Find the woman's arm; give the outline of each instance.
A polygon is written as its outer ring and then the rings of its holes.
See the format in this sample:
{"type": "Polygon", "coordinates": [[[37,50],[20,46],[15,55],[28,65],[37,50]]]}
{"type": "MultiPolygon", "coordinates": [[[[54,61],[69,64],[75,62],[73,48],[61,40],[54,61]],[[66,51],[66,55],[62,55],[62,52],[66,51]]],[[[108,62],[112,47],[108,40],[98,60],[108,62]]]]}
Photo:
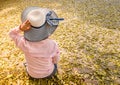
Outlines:
{"type": "Polygon", "coordinates": [[[9,35],[16,44],[18,47],[21,43],[22,41],[23,43],[23,37],[20,32],[24,31],[29,30],[31,25],[30,24],[28,20],[27,20],[19,26],[14,28],[10,30],[9,35]]]}
{"type": "Polygon", "coordinates": [[[55,54],[53,58],[52,56],[52,60],[54,64],[57,64],[60,59],[60,52],[57,44],[55,44],[55,49],[54,47],[55,52],[54,50],[55,54]]]}

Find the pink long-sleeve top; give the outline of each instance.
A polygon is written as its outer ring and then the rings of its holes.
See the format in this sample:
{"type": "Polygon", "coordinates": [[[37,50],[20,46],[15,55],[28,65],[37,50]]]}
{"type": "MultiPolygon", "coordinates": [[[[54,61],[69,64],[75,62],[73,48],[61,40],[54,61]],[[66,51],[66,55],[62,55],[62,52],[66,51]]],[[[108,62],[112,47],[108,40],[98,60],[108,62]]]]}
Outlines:
{"type": "Polygon", "coordinates": [[[36,78],[43,78],[50,75],[53,72],[54,68],[54,64],[58,62],[59,58],[59,53],[60,55],[59,51],[58,46],[55,41],[51,40],[52,39],[47,39],[37,42],[31,42],[26,40],[23,36],[23,35],[20,34],[21,31],[20,31],[19,27],[15,27],[17,28],[12,28],[14,29],[10,30],[9,34],[12,39],[16,44],[17,48],[18,47],[24,52],[27,65],[27,70],[30,76],[36,78]]]}

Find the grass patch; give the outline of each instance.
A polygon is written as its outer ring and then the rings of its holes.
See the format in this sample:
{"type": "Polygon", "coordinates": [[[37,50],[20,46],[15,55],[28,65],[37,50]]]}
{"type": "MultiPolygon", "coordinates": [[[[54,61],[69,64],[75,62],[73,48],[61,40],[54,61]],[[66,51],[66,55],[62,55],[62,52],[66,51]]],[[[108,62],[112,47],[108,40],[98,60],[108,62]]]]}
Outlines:
{"type": "Polygon", "coordinates": [[[120,29],[120,9],[119,0],[56,0],[28,0],[1,0],[0,7],[0,42],[0,72],[1,70],[0,77],[0,84],[3,85],[91,85],[116,85],[120,84],[120,29]],[[35,79],[33,80],[29,79],[28,75],[26,74],[25,69],[23,65],[23,62],[25,62],[24,55],[14,44],[10,39],[8,35],[9,30],[14,27],[20,24],[21,23],[20,16],[23,9],[29,6],[37,6],[50,8],[54,10],[58,15],[60,17],[62,17],[66,19],[62,22],[61,22],[59,27],[51,37],[57,41],[60,47],[61,53],[61,59],[59,63],[58,73],[55,78],[49,79],[44,79],[46,80],[41,79],[37,80],[35,79]]]}

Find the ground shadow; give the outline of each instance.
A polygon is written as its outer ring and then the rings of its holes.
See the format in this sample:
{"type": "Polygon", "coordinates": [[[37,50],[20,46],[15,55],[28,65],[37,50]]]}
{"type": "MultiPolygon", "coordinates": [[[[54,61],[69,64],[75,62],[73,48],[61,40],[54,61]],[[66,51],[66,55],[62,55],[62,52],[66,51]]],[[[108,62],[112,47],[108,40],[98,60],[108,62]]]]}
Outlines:
{"type": "Polygon", "coordinates": [[[54,77],[45,79],[34,79],[29,77],[29,84],[32,85],[63,85],[63,84],[59,78],[58,78],[56,74],[54,77]]]}

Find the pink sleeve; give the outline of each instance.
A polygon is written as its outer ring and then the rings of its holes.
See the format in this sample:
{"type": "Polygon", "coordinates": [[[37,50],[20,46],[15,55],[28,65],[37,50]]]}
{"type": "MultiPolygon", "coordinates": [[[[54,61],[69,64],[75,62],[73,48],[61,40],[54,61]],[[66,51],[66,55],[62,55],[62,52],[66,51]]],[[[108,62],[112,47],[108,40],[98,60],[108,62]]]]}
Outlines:
{"type": "Polygon", "coordinates": [[[55,49],[54,53],[55,51],[53,58],[53,63],[57,63],[60,59],[60,53],[57,43],[55,41],[55,46],[54,51],[55,49]]]}
{"type": "Polygon", "coordinates": [[[19,28],[19,26],[10,30],[9,35],[15,43],[16,45],[16,46],[20,47],[24,44],[22,43],[23,41],[23,36],[20,34],[21,30],[19,28]]]}

